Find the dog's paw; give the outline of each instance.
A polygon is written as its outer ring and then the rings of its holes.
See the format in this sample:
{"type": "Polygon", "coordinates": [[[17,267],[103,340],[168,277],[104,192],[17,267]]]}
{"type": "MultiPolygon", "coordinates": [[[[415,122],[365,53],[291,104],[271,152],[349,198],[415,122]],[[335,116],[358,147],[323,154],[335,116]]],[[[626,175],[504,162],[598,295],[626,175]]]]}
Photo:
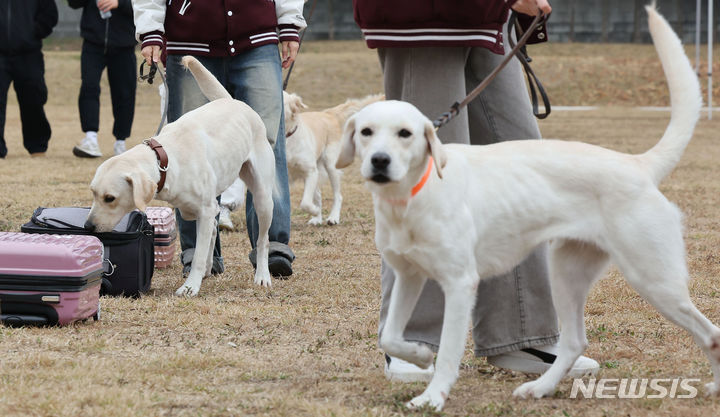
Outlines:
{"type": "Polygon", "coordinates": [[[339,224],[339,216],[329,216],[326,221],[327,225],[335,225],[339,224]]]}
{"type": "Polygon", "coordinates": [[[710,397],[713,396],[720,396],[720,388],[715,382],[711,382],[706,384],[705,383],[706,392],[706,396],[710,397]]]}
{"type": "Polygon", "coordinates": [[[316,217],[312,217],[308,222],[309,225],[316,226],[322,225],[323,221],[321,216],[314,216],[316,217]]]}
{"type": "Polygon", "coordinates": [[[320,215],[320,209],[317,205],[310,203],[305,202],[301,202],[300,208],[305,211],[309,213],[313,216],[317,216],[320,215]]]}
{"type": "Polygon", "coordinates": [[[255,284],[264,287],[271,287],[272,283],[272,280],[270,275],[269,272],[263,273],[257,273],[257,271],[255,275],[254,282],[255,284]]]}
{"type": "Polygon", "coordinates": [[[198,294],[199,290],[199,288],[187,285],[183,285],[177,290],[176,290],[175,294],[176,296],[187,297],[192,297],[198,294]]]}
{"type": "Polygon", "coordinates": [[[537,380],[535,380],[523,384],[514,390],[513,396],[521,398],[541,398],[548,395],[554,391],[554,386],[546,386],[537,380]]]}
{"type": "Polygon", "coordinates": [[[447,393],[441,392],[429,393],[427,390],[420,395],[414,398],[406,404],[406,408],[413,410],[419,409],[425,407],[429,407],[437,411],[441,411],[447,398],[447,393]]]}

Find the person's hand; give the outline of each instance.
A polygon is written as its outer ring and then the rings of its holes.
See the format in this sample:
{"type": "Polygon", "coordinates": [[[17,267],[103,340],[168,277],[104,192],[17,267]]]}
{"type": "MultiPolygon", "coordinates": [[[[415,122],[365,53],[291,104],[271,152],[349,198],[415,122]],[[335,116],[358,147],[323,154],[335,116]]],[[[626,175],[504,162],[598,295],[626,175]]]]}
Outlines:
{"type": "Polygon", "coordinates": [[[282,68],[285,69],[289,68],[291,64],[295,61],[299,48],[299,42],[295,41],[281,41],[282,64],[282,68]]]}
{"type": "Polygon", "coordinates": [[[528,15],[535,16],[538,14],[538,10],[541,10],[546,16],[553,10],[547,0],[517,0],[511,8],[517,12],[528,15]]]}
{"type": "Polygon", "coordinates": [[[105,12],[118,7],[118,0],[98,0],[97,2],[97,6],[99,10],[105,12]]]}
{"type": "Polygon", "coordinates": [[[160,60],[161,54],[161,48],[156,45],[144,46],[141,51],[141,55],[145,58],[146,63],[151,66],[153,62],[157,64],[160,60]]]}

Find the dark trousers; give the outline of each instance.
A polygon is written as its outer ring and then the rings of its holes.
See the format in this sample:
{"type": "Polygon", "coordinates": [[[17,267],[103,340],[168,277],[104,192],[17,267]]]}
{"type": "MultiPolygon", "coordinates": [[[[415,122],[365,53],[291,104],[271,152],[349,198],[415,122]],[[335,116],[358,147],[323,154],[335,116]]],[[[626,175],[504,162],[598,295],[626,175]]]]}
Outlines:
{"type": "Polygon", "coordinates": [[[13,82],[20,111],[24,147],[31,153],[46,151],[51,134],[51,128],[44,111],[44,105],[47,101],[48,91],[44,79],[44,59],[41,51],[18,55],[0,55],[0,158],[5,158],[7,150],[4,138],[4,130],[6,118],[7,95],[11,81],[13,82]]]}
{"type": "Polygon", "coordinates": [[[100,95],[100,82],[103,70],[107,67],[107,71],[114,119],[113,134],[116,139],[123,140],[130,136],[134,115],[136,88],[137,83],[135,47],[112,48],[84,41],[81,56],[81,76],[82,80],[78,102],[82,131],[99,131],[100,95]]]}

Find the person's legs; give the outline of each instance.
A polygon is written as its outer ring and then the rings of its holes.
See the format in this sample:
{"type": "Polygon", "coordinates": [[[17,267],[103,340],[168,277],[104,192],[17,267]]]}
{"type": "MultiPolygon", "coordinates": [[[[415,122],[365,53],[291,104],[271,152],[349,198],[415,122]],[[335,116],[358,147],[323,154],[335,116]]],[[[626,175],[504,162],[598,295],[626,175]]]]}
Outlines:
{"type": "MultiPolygon", "coordinates": [[[[270,143],[274,143],[273,148],[275,159],[277,196],[273,196],[273,217],[269,232],[270,247],[269,264],[271,274],[275,276],[287,276],[292,274],[291,264],[295,256],[288,245],[290,237],[290,200],[285,145],[282,93],[282,74],[279,53],[276,45],[268,45],[249,50],[232,58],[228,68],[230,90],[235,99],[243,101],[259,114],[265,125],[270,143]]],[[[258,235],[258,221],[253,203],[252,194],[248,192],[246,204],[246,220],[249,238],[253,250],[250,255],[251,263],[255,261],[254,251],[258,235]]]]}
{"type": "Polygon", "coordinates": [[[19,65],[14,67],[13,82],[17,97],[21,117],[24,146],[30,154],[46,152],[51,135],[51,128],[44,111],[44,106],[47,101],[48,93],[44,78],[44,59],[42,53],[38,51],[30,54],[19,56],[17,61],[19,65]]]}
{"type": "MultiPolygon", "coordinates": [[[[556,314],[552,303],[546,257],[546,248],[543,244],[523,262],[508,274],[480,282],[474,315],[473,332],[476,355],[487,356],[531,347],[548,345],[556,342],[558,333],[556,314]]],[[[523,78],[521,67],[516,60],[512,60],[468,107],[471,144],[484,145],[514,139],[540,138],[540,132],[533,115],[523,78]]],[[[503,57],[482,48],[472,48],[466,69],[467,93],[476,86],[502,61],[503,57]]]]}
{"type": "MultiPolygon", "coordinates": [[[[494,365],[529,372],[544,372],[554,360],[555,348],[558,338],[558,323],[551,292],[547,259],[547,244],[542,244],[509,273],[480,282],[475,309],[473,313],[473,335],[476,356],[488,356],[488,361],[494,365]]],[[[473,145],[486,145],[508,140],[529,139],[540,139],[541,135],[531,107],[521,67],[514,58],[468,106],[470,140],[473,145]]],[[[470,52],[466,69],[466,84],[468,93],[474,88],[499,65],[503,57],[482,48],[473,48],[470,52]]],[[[578,376],[598,370],[598,363],[585,357],[579,357],[570,373],[578,376]]]]}
{"type": "Polygon", "coordinates": [[[113,130],[113,134],[116,140],[124,140],[130,136],[134,115],[137,80],[136,79],[136,56],[134,47],[126,48],[113,48],[108,50],[107,59],[107,64],[108,78],[110,89],[114,120],[113,130]]]}
{"type": "MultiPolygon", "coordinates": [[[[431,119],[447,111],[452,103],[465,96],[465,77],[464,70],[468,52],[468,48],[439,48],[380,48],[378,52],[384,76],[385,93],[388,100],[403,100],[411,103],[431,119]]],[[[425,343],[434,350],[438,349],[443,320],[444,298],[442,291],[435,281],[430,279],[426,283],[416,307],[406,327],[404,335],[407,340],[425,343]]],[[[456,118],[438,131],[438,135],[443,143],[460,143],[469,144],[469,135],[466,111],[461,111],[456,118]]],[[[391,294],[395,276],[391,268],[383,261],[381,269],[381,305],[379,327],[380,335],[385,324],[391,294]]]]}
{"type": "Polygon", "coordinates": [[[95,132],[99,131],[100,93],[100,82],[102,74],[106,64],[102,46],[83,41],[81,56],[81,86],[78,100],[78,104],[82,131],[86,132],[90,131],[95,132]]]}
{"type": "MultiPolygon", "coordinates": [[[[166,78],[168,86],[167,96],[168,100],[168,111],[167,115],[168,123],[174,122],[184,114],[209,102],[202,93],[191,72],[187,71],[181,62],[181,55],[169,55],[166,64],[166,78]]],[[[196,222],[184,220],[177,209],[176,211],[176,226],[179,234],[181,247],[181,262],[184,266],[183,273],[189,272],[189,267],[193,259],[196,239],[196,222]]],[[[198,57],[197,58],[221,83],[225,84],[225,72],[222,58],[198,57]]],[[[220,273],[224,272],[224,263],[221,253],[220,234],[217,233],[214,247],[212,273],[220,273]]]]}
{"type": "Polygon", "coordinates": [[[106,65],[105,51],[102,45],[98,45],[87,41],[83,41],[81,56],[81,86],[78,100],[81,128],[85,135],[81,142],[73,148],[73,154],[78,157],[95,158],[102,156],[98,143],[97,134],[99,129],[100,95],[101,91],[100,84],[102,73],[106,65]]]}
{"type": "Polygon", "coordinates": [[[7,154],[7,149],[4,138],[4,130],[6,117],[7,95],[12,78],[10,70],[11,61],[11,57],[0,54],[0,158],[4,158],[7,154]]]}

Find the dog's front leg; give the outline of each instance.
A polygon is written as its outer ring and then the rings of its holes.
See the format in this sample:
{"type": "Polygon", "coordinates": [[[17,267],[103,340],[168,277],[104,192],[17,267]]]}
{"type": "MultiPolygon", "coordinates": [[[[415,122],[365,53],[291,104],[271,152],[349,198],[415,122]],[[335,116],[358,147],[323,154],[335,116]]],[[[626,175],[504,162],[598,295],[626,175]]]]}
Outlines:
{"type": "Polygon", "coordinates": [[[340,178],[342,173],[332,165],[325,162],[325,166],[329,179],[333,193],[333,204],[329,215],[327,219],[327,225],[334,225],[339,223],[342,203],[341,184],[340,178]]]}
{"type": "Polygon", "coordinates": [[[196,223],[196,246],[189,275],[183,285],[174,293],[179,296],[195,296],[199,291],[202,281],[208,270],[208,259],[210,256],[210,266],[212,261],[212,255],[214,240],[212,240],[215,224],[215,217],[218,211],[216,201],[213,197],[214,207],[203,207],[198,216],[196,223]]]}
{"type": "Polygon", "coordinates": [[[386,322],[381,334],[380,347],[388,354],[415,364],[423,368],[429,367],[433,360],[433,353],[430,348],[424,345],[404,340],[404,330],[410,318],[424,286],[426,279],[422,275],[409,271],[409,268],[397,268],[402,262],[395,260],[393,264],[396,277],[392,289],[386,322]]]}
{"type": "Polygon", "coordinates": [[[318,209],[318,214],[312,217],[308,222],[308,224],[313,225],[322,225],[322,197],[320,188],[319,183],[314,193],[314,203],[318,209]]]}
{"type": "Polygon", "coordinates": [[[305,178],[303,196],[301,201],[300,208],[314,216],[321,215],[320,210],[313,202],[314,193],[318,185],[318,172],[317,167],[312,167],[307,173],[305,178]]]}
{"type": "Polygon", "coordinates": [[[435,372],[429,385],[423,393],[413,399],[407,404],[408,408],[416,408],[428,405],[439,411],[443,407],[451,389],[458,377],[460,364],[464,351],[465,341],[469,327],[470,317],[474,304],[478,280],[470,274],[452,280],[440,283],[445,295],[445,304],[443,324],[439,349],[435,366],[435,372]]]}

